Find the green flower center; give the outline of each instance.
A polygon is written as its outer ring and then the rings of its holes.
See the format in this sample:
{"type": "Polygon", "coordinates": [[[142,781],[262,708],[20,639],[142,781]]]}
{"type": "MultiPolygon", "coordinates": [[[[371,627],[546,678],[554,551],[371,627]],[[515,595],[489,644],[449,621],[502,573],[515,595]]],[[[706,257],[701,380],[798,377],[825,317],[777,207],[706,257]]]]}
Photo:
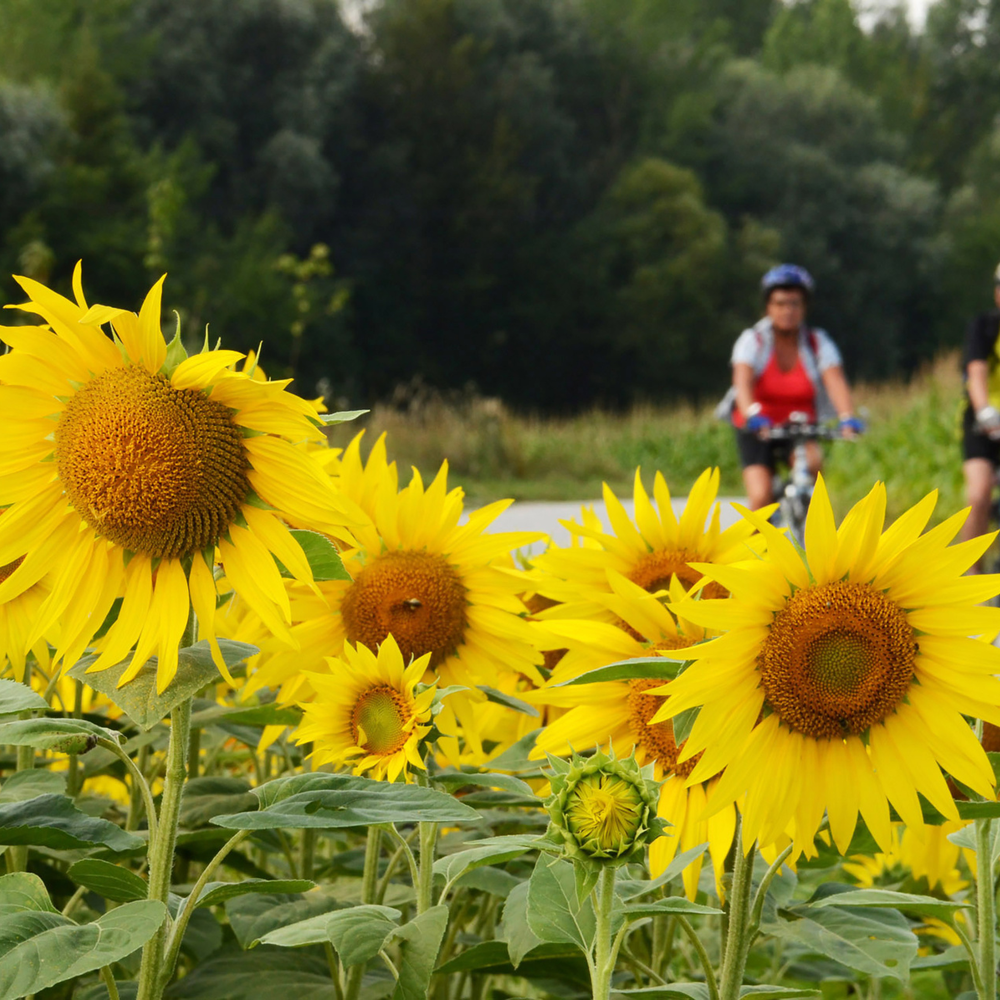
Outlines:
{"type": "Polygon", "coordinates": [[[404,697],[393,688],[382,685],[368,690],[360,696],[352,712],[351,727],[355,743],[372,755],[389,756],[399,751],[404,745],[409,735],[406,725],[410,712],[404,697]]]}
{"type": "Polygon", "coordinates": [[[618,855],[630,849],[640,826],[643,801],[636,786],[616,776],[598,773],[582,778],[570,792],[565,812],[567,824],[581,846],[606,854],[618,855]]]}

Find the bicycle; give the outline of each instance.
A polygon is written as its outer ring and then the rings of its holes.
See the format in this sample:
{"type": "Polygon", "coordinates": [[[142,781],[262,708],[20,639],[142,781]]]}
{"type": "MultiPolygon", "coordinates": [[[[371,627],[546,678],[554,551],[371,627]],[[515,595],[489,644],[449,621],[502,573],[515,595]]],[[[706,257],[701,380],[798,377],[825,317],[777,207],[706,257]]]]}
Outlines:
{"type": "Polygon", "coordinates": [[[787,527],[791,535],[799,545],[804,545],[804,533],[806,518],[815,486],[815,479],[808,466],[806,445],[807,441],[845,439],[840,428],[808,421],[801,415],[793,413],[788,422],[774,426],[767,431],[767,440],[787,444],[787,453],[783,455],[784,449],[779,449],[776,458],[787,466],[787,472],[780,467],[775,473],[773,481],[773,496],[779,501],[779,508],[772,519],[774,525],[787,527]]]}

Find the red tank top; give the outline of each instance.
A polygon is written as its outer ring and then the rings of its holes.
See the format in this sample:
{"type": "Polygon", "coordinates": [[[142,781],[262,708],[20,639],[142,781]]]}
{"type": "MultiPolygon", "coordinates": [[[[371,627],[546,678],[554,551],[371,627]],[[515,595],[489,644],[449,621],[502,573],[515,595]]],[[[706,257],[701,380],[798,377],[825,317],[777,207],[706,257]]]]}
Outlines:
{"type": "MultiPolygon", "coordinates": [[[[771,358],[755,384],[753,401],[761,403],[761,415],[767,417],[774,424],[779,424],[787,421],[792,412],[805,412],[811,422],[816,420],[816,390],[799,357],[792,369],[786,372],[781,370],[777,363],[776,354],[772,352],[771,358]]],[[[742,427],[745,422],[738,409],[734,414],[734,425],[742,427]]]]}

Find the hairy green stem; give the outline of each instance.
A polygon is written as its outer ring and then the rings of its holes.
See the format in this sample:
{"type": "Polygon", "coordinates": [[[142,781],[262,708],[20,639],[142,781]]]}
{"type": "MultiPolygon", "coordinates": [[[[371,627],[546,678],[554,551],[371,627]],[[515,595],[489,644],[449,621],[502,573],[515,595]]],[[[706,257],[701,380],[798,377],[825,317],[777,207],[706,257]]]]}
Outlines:
{"type": "Polygon", "coordinates": [[[417,895],[417,914],[421,914],[430,908],[433,904],[433,892],[434,866],[438,829],[437,823],[421,821],[419,825],[419,865],[417,895]]]}
{"type": "MultiPolygon", "coordinates": [[[[27,865],[29,849],[27,845],[17,845],[9,847],[6,858],[8,873],[27,871],[27,865]]],[[[16,751],[16,772],[34,769],[35,752],[33,747],[27,746],[17,746],[16,751]]],[[[24,669],[23,682],[27,687],[31,688],[31,663],[27,662],[24,669]]],[[[32,711],[21,712],[18,718],[27,719],[32,717],[32,711]]]]}
{"type": "Polygon", "coordinates": [[[209,879],[229,853],[250,836],[251,830],[241,830],[232,836],[206,865],[178,914],[171,931],[161,972],[161,987],[165,989],[173,974],[187,926],[197,906],[197,901],[209,879]]]}
{"type": "Polygon", "coordinates": [[[719,991],[716,976],[709,956],[695,929],[683,914],[677,913],[675,917],[677,924],[689,939],[699,957],[705,976],[707,986],[711,1000],[719,1000],[719,991]]]}
{"type": "MultiPolygon", "coordinates": [[[[116,742],[104,737],[98,737],[97,745],[109,751],[122,761],[131,778],[133,790],[141,801],[146,812],[149,835],[148,851],[152,854],[157,828],[157,820],[154,802],[151,790],[140,769],[122,749],[116,742]]],[[[136,826],[138,821],[138,811],[130,809],[130,818],[134,818],[136,826]]]]}
{"type": "Polygon", "coordinates": [[[108,991],[109,1000],[120,1000],[120,995],[112,972],[110,966],[103,966],[100,971],[101,977],[105,984],[108,991]]]}
{"type": "Polygon", "coordinates": [[[611,933],[612,915],[615,893],[616,866],[606,864],[601,871],[595,896],[596,928],[594,958],[591,968],[591,979],[593,1000],[608,1000],[615,959],[611,933]]]}
{"type": "MultiPolygon", "coordinates": [[[[366,904],[374,903],[378,889],[378,867],[382,830],[376,826],[368,826],[362,881],[361,903],[366,904]]],[[[357,1000],[362,985],[365,967],[362,962],[350,967],[345,992],[345,1000],[357,1000]]]]}
{"type": "Polygon", "coordinates": [[[770,886],[784,862],[791,853],[793,845],[789,844],[778,856],[765,874],[755,895],[749,924],[747,945],[748,949],[752,944],[754,939],[759,931],[763,908],[770,886]]]}
{"type": "Polygon", "coordinates": [[[729,924],[727,940],[720,978],[720,1000],[739,1000],[750,940],[749,930],[752,877],[756,845],[752,845],[748,853],[744,854],[742,842],[742,818],[738,812],[734,836],[735,856],[729,911],[729,924]]]}
{"type": "MultiPolygon", "coordinates": [[[[162,798],[156,837],[150,849],[148,898],[168,903],[181,799],[187,768],[186,763],[192,700],[188,698],[173,709],[162,798]]],[[[165,922],[143,948],[138,987],[137,1000],[159,1000],[164,989],[160,979],[167,929],[165,922]]]]}
{"type": "Polygon", "coordinates": [[[994,879],[991,830],[993,821],[988,818],[975,820],[977,867],[978,960],[980,975],[980,1000],[997,1000],[996,916],[995,883],[994,879]]]}

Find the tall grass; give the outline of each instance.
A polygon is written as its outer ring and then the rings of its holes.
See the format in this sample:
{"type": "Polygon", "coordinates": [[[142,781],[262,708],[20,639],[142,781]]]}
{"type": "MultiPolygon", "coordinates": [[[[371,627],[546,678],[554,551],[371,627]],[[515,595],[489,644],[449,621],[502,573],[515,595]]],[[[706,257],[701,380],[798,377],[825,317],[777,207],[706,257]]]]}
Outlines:
{"type": "MultiPolygon", "coordinates": [[[[657,469],[663,472],[673,491],[682,495],[705,466],[721,466],[723,494],[741,495],[742,486],[732,429],[714,419],[710,408],[639,406],[624,414],[596,410],[568,419],[545,418],[511,413],[499,400],[480,397],[470,391],[444,395],[429,390],[419,382],[400,389],[390,403],[378,405],[360,423],[336,428],[334,443],[344,445],[359,426],[365,426],[368,447],[377,435],[387,431],[388,451],[403,467],[416,466],[424,476],[434,473],[444,458],[449,459],[452,483],[462,484],[473,503],[508,497],[524,500],[580,500],[598,497],[604,480],[618,493],[629,492],[637,465],[648,485],[657,469]]],[[[956,415],[962,393],[957,360],[949,354],[908,381],[856,387],[856,402],[867,415],[868,431],[860,440],[829,445],[825,471],[839,517],[880,478],[888,484],[890,515],[896,516],[934,487],[941,491],[940,516],[962,506],[960,458],[956,415]]]]}

